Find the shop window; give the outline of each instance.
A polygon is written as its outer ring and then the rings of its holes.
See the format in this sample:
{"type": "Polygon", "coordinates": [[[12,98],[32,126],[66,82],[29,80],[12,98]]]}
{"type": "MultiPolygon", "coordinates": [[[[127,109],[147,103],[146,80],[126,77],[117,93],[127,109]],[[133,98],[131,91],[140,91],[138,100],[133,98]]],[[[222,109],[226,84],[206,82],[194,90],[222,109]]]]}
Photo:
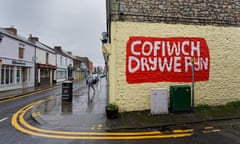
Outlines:
{"type": "Polygon", "coordinates": [[[6,73],[5,80],[6,84],[9,84],[9,76],[10,78],[9,72],[9,68],[10,67],[6,66],[6,73]]]}
{"type": "Polygon", "coordinates": [[[32,77],[31,76],[32,72],[31,69],[28,69],[28,81],[30,81],[32,77]]]}
{"type": "Polygon", "coordinates": [[[65,79],[66,72],[64,71],[58,71],[57,74],[57,79],[65,79]]]}
{"type": "Polygon", "coordinates": [[[24,48],[19,47],[19,58],[22,59],[24,58],[24,48]]]}
{"type": "Polygon", "coordinates": [[[0,83],[3,84],[11,84],[15,81],[13,80],[14,78],[14,72],[13,67],[9,66],[4,66],[1,68],[1,72],[0,70],[1,74],[0,83]]]}
{"type": "Polygon", "coordinates": [[[20,81],[20,68],[18,66],[16,74],[17,82],[18,84],[20,81]]]}
{"type": "Polygon", "coordinates": [[[1,72],[1,84],[4,84],[4,78],[5,76],[4,67],[2,67],[1,72]]]}
{"type": "Polygon", "coordinates": [[[40,77],[43,78],[49,78],[49,70],[47,69],[41,69],[40,73],[40,77]]]}
{"type": "Polygon", "coordinates": [[[14,73],[13,66],[10,70],[10,83],[13,83],[14,73]]]}

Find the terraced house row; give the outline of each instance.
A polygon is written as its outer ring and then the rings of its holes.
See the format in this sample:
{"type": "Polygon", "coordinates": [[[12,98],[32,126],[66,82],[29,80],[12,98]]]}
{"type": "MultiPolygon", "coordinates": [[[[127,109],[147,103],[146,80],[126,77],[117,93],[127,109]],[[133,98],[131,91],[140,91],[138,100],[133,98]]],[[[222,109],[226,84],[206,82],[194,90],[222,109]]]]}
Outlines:
{"type": "Polygon", "coordinates": [[[17,34],[17,29],[13,27],[8,28],[0,28],[0,91],[10,90],[15,89],[32,87],[40,85],[48,85],[64,81],[65,80],[82,80],[85,76],[85,70],[93,71],[93,63],[86,57],[81,57],[72,55],[72,52],[66,51],[60,46],[51,47],[39,41],[39,37],[34,37],[30,34],[28,38],[25,38],[17,34]]]}

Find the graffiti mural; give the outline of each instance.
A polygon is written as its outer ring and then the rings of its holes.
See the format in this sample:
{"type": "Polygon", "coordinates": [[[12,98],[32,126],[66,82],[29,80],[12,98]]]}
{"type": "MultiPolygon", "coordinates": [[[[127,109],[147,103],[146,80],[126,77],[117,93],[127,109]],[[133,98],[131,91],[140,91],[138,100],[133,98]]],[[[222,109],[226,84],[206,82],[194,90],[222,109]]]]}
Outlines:
{"type": "Polygon", "coordinates": [[[132,36],[134,37],[129,37],[126,47],[126,78],[128,83],[132,83],[157,82],[192,82],[192,59],[197,59],[194,63],[195,77],[195,81],[205,81],[209,80],[210,60],[209,49],[205,39],[201,38],[193,37],[174,37],[168,38],[146,37],[136,37],[132,36]]]}

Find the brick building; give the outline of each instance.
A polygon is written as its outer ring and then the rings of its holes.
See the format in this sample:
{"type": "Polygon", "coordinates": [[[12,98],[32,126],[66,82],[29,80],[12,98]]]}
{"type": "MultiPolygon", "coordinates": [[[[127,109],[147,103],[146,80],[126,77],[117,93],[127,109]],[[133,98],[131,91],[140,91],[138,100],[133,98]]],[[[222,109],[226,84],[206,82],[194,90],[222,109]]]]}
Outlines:
{"type": "Polygon", "coordinates": [[[229,101],[240,100],[240,90],[238,86],[240,82],[240,78],[238,74],[240,70],[239,56],[240,34],[240,2],[237,0],[224,0],[218,1],[208,0],[204,1],[194,0],[174,0],[170,1],[160,0],[106,0],[107,16],[107,43],[103,44],[103,54],[109,70],[109,102],[117,103],[120,107],[120,111],[130,111],[150,109],[150,92],[152,88],[168,88],[172,85],[180,85],[184,84],[191,85],[191,60],[196,59],[194,63],[195,73],[195,105],[204,104],[215,105],[224,104],[229,101]]]}

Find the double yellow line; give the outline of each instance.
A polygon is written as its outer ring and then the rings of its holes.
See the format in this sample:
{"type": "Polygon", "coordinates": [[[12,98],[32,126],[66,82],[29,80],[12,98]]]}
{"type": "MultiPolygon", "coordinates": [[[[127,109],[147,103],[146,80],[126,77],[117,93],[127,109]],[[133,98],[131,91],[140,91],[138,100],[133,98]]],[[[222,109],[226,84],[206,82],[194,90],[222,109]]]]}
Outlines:
{"type": "Polygon", "coordinates": [[[48,138],[63,139],[84,139],[105,140],[123,140],[144,139],[151,139],[170,138],[174,138],[190,136],[194,133],[192,129],[184,130],[174,130],[168,133],[163,132],[159,131],[139,132],[77,132],[63,131],[59,131],[43,129],[38,128],[31,125],[24,119],[24,115],[35,105],[43,102],[43,100],[42,100],[35,102],[24,107],[19,110],[14,114],[13,114],[11,122],[13,127],[22,132],[30,135],[48,138]]]}

